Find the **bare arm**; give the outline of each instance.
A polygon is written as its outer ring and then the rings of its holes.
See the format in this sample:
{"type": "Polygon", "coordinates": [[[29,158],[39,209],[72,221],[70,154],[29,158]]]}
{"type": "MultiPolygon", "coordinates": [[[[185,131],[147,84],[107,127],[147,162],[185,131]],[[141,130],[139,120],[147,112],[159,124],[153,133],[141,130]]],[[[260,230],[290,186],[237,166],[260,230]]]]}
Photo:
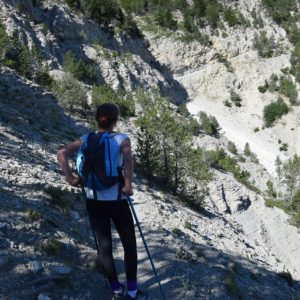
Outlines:
{"type": "Polygon", "coordinates": [[[131,148],[131,144],[130,139],[127,139],[123,141],[122,146],[123,159],[124,169],[124,183],[123,192],[128,195],[132,195],[133,193],[132,189],[133,171],[133,161],[131,148]]]}
{"type": "Polygon", "coordinates": [[[70,158],[77,152],[81,145],[81,141],[79,139],[72,142],[70,143],[64,147],[57,151],[57,156],[58,162],[62,170],[62,171],[66,178],[66,181],[73,186],[79,186],[79,179],[75,177],[72,175],[72,171],[70,167],[68,162],[68,158],[70,158]]]}

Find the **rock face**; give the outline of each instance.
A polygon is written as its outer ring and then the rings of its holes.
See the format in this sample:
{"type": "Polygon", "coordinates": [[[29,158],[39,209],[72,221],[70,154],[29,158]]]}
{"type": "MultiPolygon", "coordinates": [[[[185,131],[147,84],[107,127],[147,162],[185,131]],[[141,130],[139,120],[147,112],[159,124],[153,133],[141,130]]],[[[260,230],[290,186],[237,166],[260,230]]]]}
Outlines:
{"type": "Polygon", "coordinates": [[[62,1],[59,5],[54,1],[44,1],[33,6],[30,0],[26,6],[26,11],[22,14],[17,11],[16,7],[11,1],[1,0],[1,4],[0,19],[4,24],[11,35],[16,29],[20,36],[30,45],[34,45],[40,49],[50,65],[55,69],[61,69],[63,61],[63,57],[67,50],[71,50],[79,60],[80,58],[96,65],[100,74],[98,79],[100,84],[105,82],[117,90],[121,88],[130,91],[140,87],[147,90],[155,88],[160,90],[163,94],[171,96],[176,101],[183,101],[186,96],[186,92],[170,73],[166,73],[153,56],[142,39],[130,39],[122,33],[115,35],[110,34],[102,30],[100,26],[89,20],[82,15],[73,14],[67,6],[62,1]],[[26,14],[33,20],[32,22],[27,21],[26,14]]]}

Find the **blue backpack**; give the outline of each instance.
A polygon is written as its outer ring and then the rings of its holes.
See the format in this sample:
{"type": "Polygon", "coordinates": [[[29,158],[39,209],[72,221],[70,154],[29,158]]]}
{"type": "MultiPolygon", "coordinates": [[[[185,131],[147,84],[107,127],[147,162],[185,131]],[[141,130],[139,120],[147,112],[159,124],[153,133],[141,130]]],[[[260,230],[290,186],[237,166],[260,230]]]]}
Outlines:
{"type": "Polygon", "coordinates": [[[88,187],[89,189],[93,190],[94,199],[97,200],[97,191],[101,191],[110,187],[119,182],[119,193],[118,200],[121,196],[121,190],[123,182],[122,167],[117,166],[117,158],[120,150],[119,146],[115,140],[111,138],[109,132],[100,133],[90,132],[86,140],[81,146],[77,154],[76,161],[76,168],[78,173],[82,180],[84,186],[88,187]]]}

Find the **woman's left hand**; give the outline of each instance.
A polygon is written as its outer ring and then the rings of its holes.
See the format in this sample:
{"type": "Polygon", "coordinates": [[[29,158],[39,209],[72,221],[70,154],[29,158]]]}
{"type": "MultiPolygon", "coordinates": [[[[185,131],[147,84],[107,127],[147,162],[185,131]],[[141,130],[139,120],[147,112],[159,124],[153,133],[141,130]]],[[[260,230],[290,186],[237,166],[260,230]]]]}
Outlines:
{"type": "Polygon", "coordinates": [[[122,192],[127,195],[129,196],[133,195],[133,191],[131,186],[124,185],[123,189],[122,187],[122,192]]]}

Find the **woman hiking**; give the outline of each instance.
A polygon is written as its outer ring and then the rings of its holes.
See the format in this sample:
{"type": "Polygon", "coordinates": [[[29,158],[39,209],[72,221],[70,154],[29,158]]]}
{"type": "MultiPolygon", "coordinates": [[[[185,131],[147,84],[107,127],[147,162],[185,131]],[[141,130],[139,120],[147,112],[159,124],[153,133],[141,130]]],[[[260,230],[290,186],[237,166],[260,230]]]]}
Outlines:
{"type": "MultiPolygon", "coordinates": [[[[122,186],[119,181],[110,186],[100,189],[95,185],[91,188],[87,187],[86,196],[86,204],[87,210],[99,249],[99,259],[104,273],[110,285],[112,292],[112,299],[148,299],[146,294],[137,289],[137,250],[134,224],[129,205],[127,201],[127,197],[133,194],[132,188],[133,164],[130,139],[126,134],[114,131],[119,115],[119,109],[117,105],[110,103],[104,103],[97,108],[95,118],[98,125],[98,129],[95,133],[86,134],[58,151],[57,156],[59,164],[69,184],[75,187],[80,187],[81,178],[73,176],[71,169],[68,163],[68,158],[72,158],[84,143],[87,143],[92,134],[93,138],[100,137],[105,134],[109,136],[116,148],[116,164],[119,169],[123,166],[122,177],[122,186]],[[127,294],[124,287],[118,280],[116,270],[113,259],[112,250],[111,220],[113,221],[121,240],[124,250],[124,257],[127,282],[127,294]]],[[[95,165],[91,167],[97,169],[95,165]]]]}

